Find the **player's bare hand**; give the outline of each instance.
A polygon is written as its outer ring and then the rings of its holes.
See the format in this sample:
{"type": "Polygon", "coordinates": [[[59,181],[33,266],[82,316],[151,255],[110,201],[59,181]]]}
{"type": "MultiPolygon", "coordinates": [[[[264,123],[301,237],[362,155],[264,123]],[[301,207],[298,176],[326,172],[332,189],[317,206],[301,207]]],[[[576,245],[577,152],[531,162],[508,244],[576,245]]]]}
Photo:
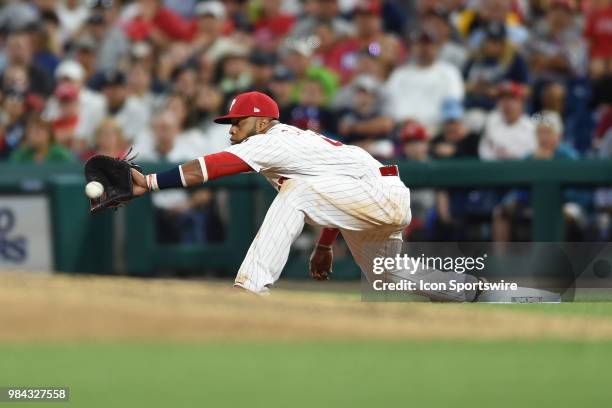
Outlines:
{"type": "Polygon", "coordinates": [[[132,174],[133,188],[133,192],[134,196],[138,196],[142,195],[148,191],[147,186],[146,180],[144,175],[135,169],[131,169],[132,174]]]}
{"type": "Polygon", "coordinates": [[[317,245],[310,256],[309,271],[312,278],[316,280],[329,280],[331,276],[332,272],[333,255],[332,248],[327,246],[317,245]]]}

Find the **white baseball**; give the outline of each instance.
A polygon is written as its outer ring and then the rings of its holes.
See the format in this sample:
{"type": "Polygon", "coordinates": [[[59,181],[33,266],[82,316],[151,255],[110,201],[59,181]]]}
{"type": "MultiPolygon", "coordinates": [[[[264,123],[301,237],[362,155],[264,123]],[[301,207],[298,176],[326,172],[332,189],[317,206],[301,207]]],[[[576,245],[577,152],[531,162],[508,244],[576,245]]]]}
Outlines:
{"type": "Polygon", "coordinates": [[[104,191],[104,187],[101,183],[96,181],[92,181],[87,184],[85,188],[85,193],[90,199],[94,199],[98,198],[102,195],[104,191]]]}

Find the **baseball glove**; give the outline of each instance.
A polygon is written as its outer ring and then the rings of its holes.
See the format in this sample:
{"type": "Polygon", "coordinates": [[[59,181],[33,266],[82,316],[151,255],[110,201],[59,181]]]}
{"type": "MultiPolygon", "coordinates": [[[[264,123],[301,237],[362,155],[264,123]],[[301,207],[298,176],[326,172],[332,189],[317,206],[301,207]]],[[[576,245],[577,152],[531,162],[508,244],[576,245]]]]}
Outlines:
{"type": "Polygon", "coordinates": [[[103,194],[99,197],[94,199],[90,199],[90,213],[93,214],[108,208],[116,209],[128,202],[135,197],[133,193],[132,167],[142,173],[141,168],[133,162],[137,155],[135,153],[130,157],[132,150],[131,148],[123,158],[115,158],[103,155],[97,155],[92,157],[85,163],[84,172],[87,183],[94,181],[101,183],[104,188],[103,194]]]}

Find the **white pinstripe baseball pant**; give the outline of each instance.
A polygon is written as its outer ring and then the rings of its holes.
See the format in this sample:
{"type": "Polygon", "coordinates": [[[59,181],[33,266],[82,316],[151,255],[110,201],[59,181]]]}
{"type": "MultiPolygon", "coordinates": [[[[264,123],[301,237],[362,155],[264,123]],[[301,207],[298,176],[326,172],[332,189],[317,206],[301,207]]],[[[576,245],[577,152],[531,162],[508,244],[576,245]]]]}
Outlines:
{"type": "MultiPolygon", "coordinates": [[[[305,223],[316,226],[339,228],[355,260],[368,280],[372,279],[373,258],[378,257],[394,257],[400,253],[402,241],[401,232],[411,219],[409,190],[398,177],[366,176],[360,179],[349,177],[321,177],[314,179],[287,179],[269,209],[261,226],[240,267],[235,281],[235,285],[257,293],[268,292],[268,287],[277,281],[288,258],[291,246],[302,230],[305,223]]],[[[428,281],[447,281],[453,278],[463,282],[469,275],[431,271],[426,271],[428,281]]],[[[464,294],[430,294],[433,299],[460,301],[466,300],[464,294]]],[[[421,273],[409,275],[391,272],[386,280],[419,279],[421,273]]]]}

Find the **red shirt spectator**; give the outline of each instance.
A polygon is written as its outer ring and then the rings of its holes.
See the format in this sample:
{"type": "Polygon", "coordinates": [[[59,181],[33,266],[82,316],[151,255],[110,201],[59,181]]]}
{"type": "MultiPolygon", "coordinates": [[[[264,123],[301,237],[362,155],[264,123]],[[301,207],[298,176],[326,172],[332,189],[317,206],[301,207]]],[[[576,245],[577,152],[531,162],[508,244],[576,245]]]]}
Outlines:
{"type": "Polygon", "coordinates": [[[255,37],[256,41],[262,49],[270,50],[277,46],[282,38],[289,34],[295,23],[295,17],[284,13],[281,9],[281,2],[277,0],[266,0],[262,2],[260,13],[253,24],[255,37]]]}
{"type": "Polygon", "coordinates": [[[150,37],[155,30],[158,30],[172,40],[191,41],[196,31],[196,23],[193,21],[187,21],[170,9],[159,5],[149,18],[146,13],[141,13],[128,22],[125,27],[125,31],[130,40],[135,41],[141,41],[150,37]]]}
{"type": "Polygon", "coordinates": [[[406,51],[402,44],[394,35],[385,33],[382,28],[381,5],[378,0],[363,0],[357,4],[354,10],[354,16],[356,31],[356,36],[339,42],[325,55],[326,65],[340,75],[343,83],[349,82],[355,72],[359,52],[365,52],[377,58],[388,73],[397,65],[402,63],[406,55],[406,51]]]}
{"type": "Polygon", "coordinates": [[[590,44],[590,52],[591,58],[601,58],[605,59],[612,58],[612,3],[608,1],[608,5],[601,8],[591,10],[587,18],[585,30],[585,35],[590,44]]]}

